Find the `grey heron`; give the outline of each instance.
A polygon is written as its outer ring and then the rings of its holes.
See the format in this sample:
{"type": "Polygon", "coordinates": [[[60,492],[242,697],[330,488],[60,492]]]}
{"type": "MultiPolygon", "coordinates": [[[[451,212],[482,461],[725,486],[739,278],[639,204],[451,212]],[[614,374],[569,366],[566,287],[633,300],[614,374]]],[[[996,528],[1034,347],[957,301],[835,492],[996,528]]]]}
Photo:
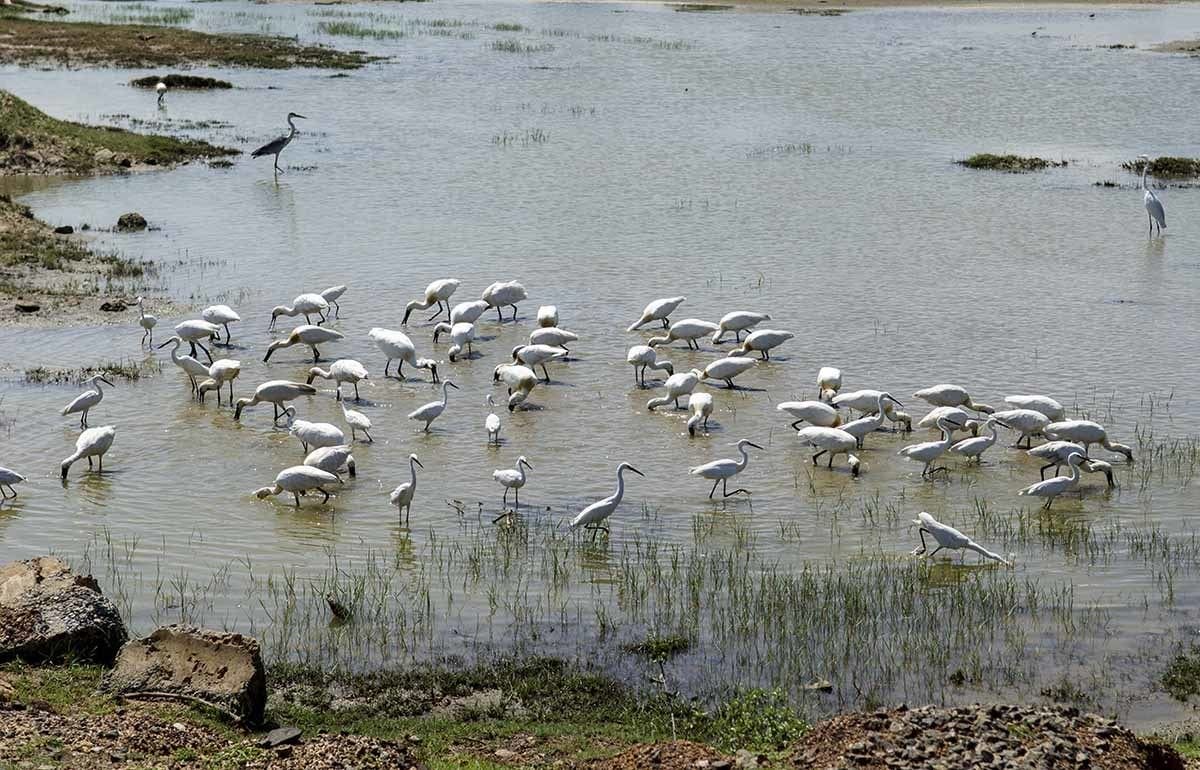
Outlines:
{"type": "Polygon", "coordinates": [[[293,118],[308,119],[304,116],[290,111],[286,117],[290,128],[289,134],[277,138],[252,152],[250,156],[255,158],[270,155],[274,155],[274,170],[276,174],[283,172],[278,165],[278,157],[283,150],[293,139],[298,132],[293,122],[293,118]]]}

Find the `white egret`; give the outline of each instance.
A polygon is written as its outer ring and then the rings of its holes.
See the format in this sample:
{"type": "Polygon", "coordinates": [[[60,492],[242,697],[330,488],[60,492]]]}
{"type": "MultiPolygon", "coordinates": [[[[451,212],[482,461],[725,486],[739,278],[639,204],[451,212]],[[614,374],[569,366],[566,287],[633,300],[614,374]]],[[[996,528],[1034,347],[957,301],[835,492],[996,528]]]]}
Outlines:
{"type": "Polygon", "coordinates": [[[1011,566],[1010,562],[1001,556],[984,548],[958,530],[935,520],[933,516],[926,512],[920,512],[913,523],[919,525],[919,533],[922,545],[912,551],[912,555],[921,556],[925,558],[931,558],[939,551],[943,549],[960,550],[970,550],[978,553],[987,558],[998,562],[1007,566],[1011,566]],[[927,546],[924,537],[926,533],[930,534],[938,545],[932,552],[927,552],[927,546]]]}
{"type": "Polygon", "coordinates": [[[627,356],[627,362],[634,367],[635,383],[646,388],[645,374],[647,369],[661,370],[665,371],[670,375],[674,374],[673,364],[668,360],[658,361],[656,350],[646,345],[635,345],[630,347],[627,356]]]}
{"type": "Polygon", "coordinates": [[[385,355],[387,359],[384,372],[385,377],[389,376],[388,370],[393,359],[399,361],[396,377],[403,378],[402,371],[403,364],[407,362],[415,368],[420,369],[427,369],[430,373],[433,382],[438,382],[437,364],[434,360],[416,357],[415,347],[409,337],[402,332],[378,327],[370,329],[368,335],[385,355]]]}
{"type": "Polygon", "coordinates": [[[253,397],[238,399],[235,406],[235,420],[239,420],[244,408],[262,403],[272,403],[274,410],[274,420],[277,422],[281,414],[287,415],[289,408],[287,403],[303,396],[316,394],[316,389],[311,385],[283,380],[272,380],[259,385],[255,390],[253,397]]]}
{"type": "Polygon", "coordinates": [[[351,429],[352,433],[352,443],[357,439],[356,433],[360,431],[364,433],[369,443],[373,443],[373,438],[368,431],[372,428],[372,424],[369,418],[361,412],[347,408],[344,401],[341,400],[339,391],[337,399],[341,402],[341,406],[344,419],[351,429]]]}
{"type": "Polygon", "coordinates": [[[570,523],[571,530],[581,527],[592,530],[594,540],[597,533],[602,530],[608,535],[609,529],[602,523],[610,517],[619,505],[624,495],[625,485],[623,474],[625,469],[644,477],[643,473],[625,461],[617,466],[617,487],[615,493],[586,507],[570,523]]]}
{"type": "Polygon", "coordinates": [[[748,311],[733,311],[723,316],[718,323],[718,330],[712,335],[712,344],[719,344],[724,334],[730,331],[735,331],[735,341],[741,342],[740,333],[751,328],[764,321],[771,320],[770,315],[748,311]]]}
{"type": "MultiPolygon", "coordinates": [[[[519,457],[515,468],[494,470],[492,478],[505,488],[501,506],[507,506],[507,495],[510,489],[514,492],[515,498],[514,508],[519,508],[519,491],[526,483],[527,479],[526,468],[532,470],[533,466],[528,462],[524,455],[519,457]]],[[[507,513],[497,518],[493,523],[504,517],[507,513]]]]}
{"type": "Polygon", "coordinates": [[[1018,496],[1033,496],[1047,498],[1043,509],[1049,509],[1054,499],[1058,496],[1074,488],[1078,484],[1080,471],[1079,466],[1086,458],[1082,453],[1072,452],[1068,457],[1066,463],[1069,467],[1069,476],[1057,476],[1031,485],[1019,491],[1018,496]]]}
{"type": "Polygon", "coordinates": [[[356,465],[349,445],[342,445],[323,447],[315,449],[306,456],[303,465],[314,467],[329,473],[339,474],[344,466],[352,478],[356,477],[356,465]]]}
{"type": "Polygon", "coordinates": [[[449,321],[452,324],[463,322],[474,323],[490,305],[484,300],[477,300],[458,303],[451,309],[449,321]]]}
{"type": "Polygon", "coordinates": [[[501,422],[500,417],[496,415],[494,411],[495,403],[492,395],[488,393],[484,402],[489,406],[489,413],[485,419],[485,427],[488,437],[488,445],[494,444],[498,446],[500,442],[501,422]]]}
{"type": "Polygon", "coordinates": [[[842,385],[842,373],[840,369],[830,366],[824,366],[819,369],[817,378],[818,396],[818,400],[828,402],[833,400],[838,394],[842,385]]]}
{"type": "Polygon", "coordinates": [[[821,427],[836,427],[841,423],[840,415],[834,407],[819,401],[788,401],[777,404],[777,410],[785,412],[796,419],[790,426],[794,429],[799,430],[799,426],[805,422],[821,427]]]}
{"type": "Polygon", "coordinates": [[[786,331],[770,329],[762,329],[750,333],[742,343],[730,351],[731,356],[747,356],[753,351],[758,351],[761,360],[770,360],[770,350],[781,345],[788,340],[794,338],[794,334],[786,331]]]}
{"type": "Polygon", "coordinates": [[[223,326],[226,333],[226,345],[230,343],[231,335],[228,324],[242,320],[240,315],[227,305],[218,304],[210,306],[204,309],[201,315],[203,320],[209,323],[216,325],[223,326]]]}
{"type": "Polygon", "coordinates": [[[366,369],[358,360],[348,359],[338,359],[331,364],[327,370],[317,367],[310,368],[307,383],[312,384],[313,380],[319,377],[323,379],[332,380],[336,383],[335,393],[336,399],[341,400],[341,386],[348,383],[354,385],[355,400],[360,401],[358,382],[370,378],[366,369]]]}
{"type": "Polygon", "coordinates": [[[460,285],[461,281],[457,279],[440,279],[432,282],[425,289],[423,299],[410,301],[407,305],[402,321],[402,325],[407,325],[408,318],[413,310],[425,310],[436,304],[438,309],[436,313],[426,320],[431,321],[449,310],[448,300],[454,293],[460,285]]]}
{"type": "Polygon", "coordinates": [[[168,86],[163,80],[159,80],[156,85],[155,88],[157,95],[157,104],[161,107],[164,103],[165,96],[168,90],[168,86]]]}
{"type": "Polygon", "coordinates": [[[710,363],[702,370],[702,379],[724,380],[728,389],[732,389],[736,387],[733,381],[735,377],[754,367],[757,362],[754,358],[734,357],[725,357],[710,363]]]}
{"type": "Polygon", "coordinates": [[[301,325],[294,328],[288,335],[287,339],[274,341],[269,345],[263,361],[267,363],[275,350],[289,347],[300,344],[308,346],[312,349],[314,363],[321,361],[318,345],[344,339],[344,334],[335,330],[313,325],[301,325]]]}
{"type": "Polygon", "coordinates": [[[449,388],[460,389],[452,381],[447,380],[442,383],[442,398],[438,401],[428,403],[408,414],[408,418],[412,420],[425,423],[422,431],[429,432],[431,423],[445,411],[447,404],[449,388]]]}
{"type": "Polygon", "coordinates": [[[712,395],[705,392],[695,392],[689,395],[688,408],[691,414],[687,422],[687,428],[690,436],[695,436],[697,428],[702,425],[704,430],[708,430],[708,420],[713,411],[714,403],[712,395]]]}
{"type": "Polygon", "coordinates": [[[336,285],[325,289],[319,293],[320,297],[329,305],[333,306],[335,310],[335,317],[340,318],[340,305],[337,300],[347,291],[348,285],[336,285]]]}
{"type": "Polygon", "coordinates": [[[305,293],[295,297],[291,306],[283,305],[272,308],[271,319],[268,329],[274,329],[279,316],[293,317],[299,315],[304,315],[306,323],[311,324],[311,316],[316,315],[320,318],[319,325],[327,320],[325,313],[329,307],[327,300],[319,294],[311,293],[305,293]]]}
{"type": "Polygon", "coordinates": [[[649,399],[646,405],[647,409],[652,411],[661,406],[673,403],[675,409],[679,409],[679,398],[690,394],[700,382],[703,376],[702,370],[694,369],[689,371],[675,374],[669,377],[664,384],[666,392],[665,396],[649,399]]]}
{"type": "Polygon", "coordinates": [[[1143,168],[1141,178],[1141,186],[1144,191],[1143,200],[1144,207],[1148,215],[1149,227],[1149,237],[1153,237],[1155,225],[1158,225],[1159,233],[1166,227],[1164,206],[1154,192],[1147,186],[1146,178],[1150,163],[1149,155],[1138,155],[1143,162],[1143,168]]]}
{"type": "Polygon", "coordinates": [[[452,363],[466,348],[468,360],[473,353],[472,342],[477,334],[473,323],[463,322],[452,324],[441,322],[434,327],[433,336],[433,342],[436,344],[440,335],[445,332],[452,339],[447,351],[449,359],[452,363]]]}
{"type": "Polygon", "coordinates": [[[139,325],[144,331],[142,340],[142,344],[153,345],[153,330],[157,324],[157,318],[153,315],[145,313],[143,297],[138,296],[133,304],[137,305],[139,310],[139,325]]]}
{"type": "Polygon", "coordinates": [[[1042,395],[1015,395],[1005,397],[1004,402],[1016,408],[1038,410],[1052,421],[1061,420],[1065,417],[1065,410],[1062,404],[1052,398],[1042,395]]]}
{"type": "Polygon", "coordinates": [[[300,495],[309,491],[316,490],[323,494],[322,504],[327,502],[331,495],[324,487],[331,484],[341,483],[340,477],[333,473],[308,465],[297,465],[285,469],[278,474],[273,485],[260,488],[253,493],[260,499],[289,492],[293,494],[296,508],[300,508],[300,495]]]}
{"type": "Polygon", "coordinates": [[[158,350],[171,344],[171,358],[173,363],[187,374],[190,384],[190,390],[196,393],[198,386],[198,378],[206,378],[210,376],[209,372],[210,367],[205,365],[192,356],[181,353],[179,349],[183,341],[179,336],[173,336],[158,346],[158,350]]]}
{"type": "Polygon", "coordinates": [[[411,476],[411,480],[394,488],[389,497],[390,504],[398,507],[398,516],[403,516],[406,523],[411,515],[411,507],[417,484],[416,466],[423,467],[416,454],[410,454],[409,461],[411,476]]]}
{"type": "Polygon", "coordinates": [[[866,436],[880,429],[886,414],[886,406],[887,402],[903,405],[889,393],[881,392],[877,399],[875,412],[861,418],[839,426],[844,431],[856,437],[858,447],[862,448],[866,436]]]}
{"type": "Polygon", "coordinates": [[[948,471],[945,467],[931,469],[932,463],[942,456],[949,449],[953,442],[953,428],[962,427],[960,423],[947,417],[942,417],[937,422],[938,427],[942,432],[942,439],[937,441],[929,441],[906,446],[899,450],[898,454],[908,459],[923,463],[922,477],[928,479],[939,470],[948,471]]]}
{"type": "Polygon", "coordinates": [[[687,298],[681,296],[675,297],[656,299],[647,305],[638,321],[632,324],[627,329],[628,333],[634,331],[646,324],[655,321],[661,321],[664,329],[670,325],[669,317],[687,298]]]}
{"type": "Polygon", "coordinates": [[[689,318],[671,324],[665,336],[658,336],[652,337],[646,342],[651,348],[660,345],[665,345],[675,340],[684,340],[690,349],[700,350],[698,339],[715,333],[718,328],[716,324],[698,319],[689,318]]]}
{"type": "Polygon", "coordinates": [[[994,408],[986,404],[978,404],[972,401],[971,397],[964,387],[951,384],[940,384],[917,391],[913,396],[925,401],[933,406],[939,406],[962,407],[969,410],[986,414],[994,413],[994,408]]]}
{"type": "Polygon", "coordinates": [[[204,351],[211,365],[213,360],[211,353],[201,341],[208,338],[216,342],[220,337],[220,327],[207,321],[194,319],[180,323],[174,327],[175,334],[183,340],[188,342],[190,346],[190,355],[195,356],[197,347],[204,351]]]}
{"type": "Polygon", "coordinates": [[[996,425],[998,420],[995,415],[988,417],[983,427],[989,431],[989,435],[974,437],[961,440],[951,446],[948,451],[967,458],[968,462],[973,458],[977,463],[982,464],[982,454],[996,443],[997,439],[996,425]]]}
{"type": "Polygon", "coordinates": [[[797,437],[801,444],[811,446],[819,450],[811,458],[813,465],[817,465],[817,460],[823,455],[829,453],[828,466],[831,470],[836,454],[847,454],[852,475],[857,476],[859,468],[858,463],[849,461],[854,457],[851,453],[857,444],[857,439],[852,435],[838,428],[819,426],[809,426],[797,431],[797,437]]]}
{"type": "Polygon", "coordinates": [[[567,343],[572,343],[580,339],[575,333],[556,327],[545,327],[534,330],[529,336],[530,345],[546,345],[561,348],[568,353],[567,343]]]}
{"type": "Polygon", "coordinates": [[[215,361],[208,369],[208,376],[215,387],[211,388],[217,390],[218,407],[220,403],[220,390],[224,384],[229,383],[229,405],[233,406],[233,381],[240,376],[241,365],[239,360],[222,358],[215,361]]]}
{"type": "Polygon", "coordinates": [[[87,428],[87,419],[89,411],[100,403],[103,398],[103,390],[100,386],[101,382],[113,387],[112,383],[99,373],[84,380],[83,383],[91,386],[73,399],[69,404],[62,408],[61,413],[64,416],[75,413],[80,413],[80,428],[87,428]]]}
{"type": "Polygon", "coordinates": [[[103,472],[103,456],[111,447],[115,437],[115,426],[110,425],[94,428],[89,428],[84,430],[77,439],[74,452],[61,462],[61,478],[66,479],[69,468],[72,464],[80,459],[87,458],[90,470],[93,466],[92,458],[97,457],[98,472],[103,472]]]}
{"type": "Polygon", "coordinates": [[[512,306],[513,310],[512,319],[515,323],[518,309],[516,304],[526,299],[527,295],[525,287],[517,281],[509,281],[507,282],[496,282],[488,286],[484,291],[481,298],[497,311],[498,319],[502,324],[504,319],[501,310],[504,307],[512,306]]]}
{"type": "Polygon", "coordinates": [[[1084,448],[1084,453],[1086,458],[1092,444],[1098,444],[1110,451],[1124,455],[1129,462],[1133,462],[1133,455],[1131,447],[1110,440],[1105,429],[1098,423],[1086,420],[1069,420],[1051,423],[1044,428],[1042,432],[1047,438],[1071,441],[1081,444],[1084,448]]]}
{"type": "Polygon", "coordinates": [[[1027,447],[1031,447],[1033,437],[1041,435],[1044,430],[1051,422],[1050,418],[1040,411],[1032,409],[1014,409],[994,412],[991,416],[997,420],[1000,425],[1014,431],[1019,434],[1014,446],[1019,448],[1021,440],[1025,438],[1027,447]]]}
{"type": "Polygon", "coordinates": [[[508,391],[507,406],[510,412],[514,412],[517,406],[525,402],[538,381],[535,373],[526,366],[509,363],[503,363],[494,368],[494,382],[504,381],[508,391]]]}
{"type": "Polygon", "coordinates": [[[739,488],[730,493],[727,489],[727,480],[744,471],[748,465],[748,459],[747,446],[762,450],[763,447],[747,439],[741,439],[735,445],[741,456],[740,460],[726,458],[714,461],[698,466],[689,469],[689,474],[715,481],[708,497],[712,499],[718,484],[722,485],[723,498],[742,493],[750,495],[749,489],[739,488]]]}
{"type": "Polygon", "coordinates": [[[565,358],[567,354],[566,350],[558,347],[542,344],[523,345],[514,346],[512,353],[514,363],[523,364],[533,369],[540,365],[544,374],[544,381],[548,383],[551,381],[545,363],[565,358]]]}
{"type": "Polygon", "coordinates": [[[344,433],[341,429],[331,423],[315,422],[297,419],[293,421],[288,432],[302,442],[304,453],[307,455],[311,449],[341,445],[346,443],[344,433]]]}
{"type": "Polygon", "coordinates": [[[12,485],[25,481],[26,477],[8,468],[0,467],[0,496],[6,499],[17,497],[17,494],[12,485]],[[4,492],[4,487],[7,487],[11,495],[4,492]]]}
{"type": "Polygon", "coordinates": [[[557,327],[559,322],[559,315],[557,307],[553,305],[546,305],[539,307],[537,315],[537,322],[539,327],[557,327]]]}

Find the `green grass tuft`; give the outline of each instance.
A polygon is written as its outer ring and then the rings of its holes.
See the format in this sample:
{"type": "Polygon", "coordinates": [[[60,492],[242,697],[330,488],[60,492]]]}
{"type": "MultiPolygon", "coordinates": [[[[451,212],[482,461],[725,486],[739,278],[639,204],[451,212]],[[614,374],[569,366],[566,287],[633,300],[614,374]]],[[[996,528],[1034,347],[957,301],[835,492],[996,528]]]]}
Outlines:
{"type": "Polygon", "coordinates": [[[972,169],[995,170],[1013,173],[1019,173],[1040,170],[1052,167],[1064,167],[1069,164],[1065,160],[1057,162],[1037,157],[1028,157],[1009,154],[1001,155],[986,153],[978,153],[956,163],[972,169]]]}

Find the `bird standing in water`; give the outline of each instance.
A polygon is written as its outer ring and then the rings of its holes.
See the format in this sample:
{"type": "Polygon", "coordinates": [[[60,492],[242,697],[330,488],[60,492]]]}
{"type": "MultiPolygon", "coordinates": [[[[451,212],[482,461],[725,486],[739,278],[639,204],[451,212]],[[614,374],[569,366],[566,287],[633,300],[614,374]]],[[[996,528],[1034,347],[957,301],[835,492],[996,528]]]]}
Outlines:
{"type": "Polygon", "coordinates": [[[296,118],[308,119],[304,116],[290,111],[286,117],[290,128],[289,134],[277,138],[253,151],[250,156],[255,158],[270,155],[274,155],[274,171],[276,175],[283,173],[278,164],[279,153],[291,143],[298,131],[292,120],[296,118]]]}

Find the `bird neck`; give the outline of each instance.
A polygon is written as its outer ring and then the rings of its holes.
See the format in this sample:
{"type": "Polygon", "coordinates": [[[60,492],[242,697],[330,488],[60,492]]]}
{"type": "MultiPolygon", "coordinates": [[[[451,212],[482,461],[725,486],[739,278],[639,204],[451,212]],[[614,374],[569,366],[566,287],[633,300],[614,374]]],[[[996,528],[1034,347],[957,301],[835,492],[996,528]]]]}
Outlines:
{"type": "Polygon", "coordinates": [[[613,497],[614,503],[618,502],[622,499],[625,486],[623,475],[625,468],[620,468],[617,473],[617,487],[613,497]]]}
{"type": "Polygon", "coordinates": [[[1149,165],[1149,160],[1146,160],[1143,166],[1143,169],[1141,177],[1141,183],[1142,189],[1147,190],[1146,179],[1147,174],[1149,165]]]}
{"type": "Polygon", "coordinates": [[[411,484],[411,488],[415,489],[416,481],[417,477],[416,468],[416,464],[414,460],[410,460],[411,484]]]}
{"type": "Polygon", "coordinates": [[[741,455],[741,461],[737,465],[739,471],[743,470],[748,464],[748,456],[747,447],[740,444],[738,448],[741,455]]]}

